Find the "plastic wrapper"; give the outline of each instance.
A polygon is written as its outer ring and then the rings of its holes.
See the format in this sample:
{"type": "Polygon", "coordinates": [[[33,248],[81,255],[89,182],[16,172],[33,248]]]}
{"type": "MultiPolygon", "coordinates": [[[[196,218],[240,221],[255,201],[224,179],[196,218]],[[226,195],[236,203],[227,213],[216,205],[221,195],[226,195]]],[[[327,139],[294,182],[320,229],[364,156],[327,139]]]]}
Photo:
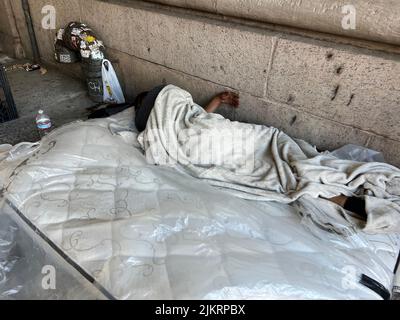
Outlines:
{"type": "MultiPolygon", "coordinates": [[[[79,276],[87,275],[93,278],[92,287],[105,294],[106,298],[127,299],[381,299],[386,296],[361,282],[366,277],[390,292],[393,285],[393,272],[400,246],[399,235],[369,235],[357,231],[333,233],[307,219],[307,201],[300,212],[296,206],[270,202],[248,201],[234,197],[228,190],[217,189],[171,168],[148,165],[137,142],[137,134],[133,125],[133,109],[110,118],[74,123],[56,130],[42,140],[41,145],[26,149],[26,156],[19,148],[18,157],[6,156],[0,164],[0,180],[3,184],[5,201],[16,208],[8,215],[18,222],[16,228],[12,223],[3,233],[3,272],[6,285],[0,286],[0,296],[19,298],[18,294],[31,297],[49,298],[32,284],[32,275],[43,276],[29,267],[13,271],[18,262],[13,257],[28,261],[32,267],[50,263],[40,261],[42,256],[63,255],[58,267],[67,268],[79,276]],[[32,250],[19,244],[14,231],[23,228],[39,230],[30,243],[43,251],[26,256],[32,250]],[[20,254],[10,254],[13,244],[21,247],[20,254]],[[47,246],[41,247],[43,237],[47,246]]],[[[76,291],[63,287],[60,281],[60,298],[80,298],[76,291]]]]}
{"type": "Polygon", "coordinates": [[[9,205],[3,202],[0,206],[0,299],[5,300],[25,300],[42,299],[53,300],[63,300],[67,299],[72,300],[82,299],[99,300],[108,299],[107,295],[97,288],[90,280],[86,278],[67,262],[42,238],[26,225],[18,216],[15,210],[9,205]],[[50,276],[51,269],[55,271],[54,276],[54,287],[51,279],[47,280],[46,276],[50,276]]]}
{"type": "Polygon", "coordinates": [[[332,152],[331,154],[336,157],[340,159],[347,160],[352,160],[362,162],[385,162],[383,154],[377,151],[369,149],[364,147],[351,144],[348,144],[332,152]]]}

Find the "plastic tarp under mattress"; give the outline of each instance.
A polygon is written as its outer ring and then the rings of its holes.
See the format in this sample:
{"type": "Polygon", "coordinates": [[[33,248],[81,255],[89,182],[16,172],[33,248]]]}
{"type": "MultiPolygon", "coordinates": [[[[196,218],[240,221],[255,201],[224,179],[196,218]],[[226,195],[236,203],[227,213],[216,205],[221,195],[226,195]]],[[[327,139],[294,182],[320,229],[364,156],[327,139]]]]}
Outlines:
{"type": "Polygon", "coordinates": [[[48,300],[103,300],[109,298],[106,291],[102,290],[102,286],[97,286],[91,278],[83,275],[72,265],[66,262],[62,255],[57,254],[50,245],[18,217],[18,213],[9,204],[4,204],[0,216],[0,299],[15,300],[29,300],[33,299],[48,300]],[[55,273],[54,280],[49,280],[48,275],[53,269],[55,273]],[[55,281],[53,284],[48,281],[55,281]]]}
{"type": "MultiPolygon", "coordinates": [[[[132,124],[133,111],[129,110],[112,118],[70,124],[53,132],[42,141],[39,149],[19,152],[1,162],[0,177],[5,189],[4,198],[23,219],[18,220],[21,225],[27,222],[68,258],[63,263],[77,266],[110,296],[119,299],[382,299],[382,291],[390,292],[393,284],[394,270],[400,246],[400,236],[395,234],[377,235],[350,232],[346,235],[327,232],[298,214],[295,208],[289,205],[270,202],[248,201],[234,197],[227,191],[217,189],[173,169],[148,165],[137,143],[137,135],[132,124]]],[[[25,287],[21,282],[20,291],[25,287]]]]}

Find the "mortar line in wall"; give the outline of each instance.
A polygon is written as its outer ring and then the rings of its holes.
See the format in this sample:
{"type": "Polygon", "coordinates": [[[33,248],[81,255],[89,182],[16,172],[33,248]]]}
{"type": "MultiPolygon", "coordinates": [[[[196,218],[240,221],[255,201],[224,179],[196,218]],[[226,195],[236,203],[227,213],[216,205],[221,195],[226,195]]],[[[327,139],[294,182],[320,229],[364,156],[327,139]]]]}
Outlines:
{"type": "Polygon", "coordinates": [[[371,142],[372,138],[372,136],[369,136],[365,145],[365,147],[367,147],[368,148],[371,142]]]}
{"type": "MultiPolygon", "coordinates": [[[[297,108],[292,106],[273,99],[261,97],[256,97],[265,102],[271,104],[273,104],[287,107],[288,108],[297,112],[301,112],[317,119],[328,121],[338,125],[353,129],[359,130],[361,132],[369,135],[372,136],[384,138],[394,142],[400,142],[400,140],[397,140],[388,136],[369,130],[367,130],[357,126],[354,126],[337,121],[330,118],[326,118],[309,112],[305,110],[300,110],[297,108]]],[[[367,141],[368,144],[371,141],[367,141]]]]}
{"type": "Polygon", "coordinates": [[[267,71],[265,77],[264,89],[263,93],[263,97],[265,97],[267,96],[269,81],[270,74],[272,70],[274,59],[278,44],[278,37],[274,36],[271,39],[271,44],[270,55],[268,63],[267,71]]]}
{"type": "Polygon", "coordinates": [[[255,97],[262,98],[261,96],[254,95],[254,94],[247,91],[236,88],[220,83],[207,79],[201,77],[196,75],[193,75],[184,71],[172,68],[173,67],[168,66],[149,60],[139,57],[130,53],[129,53],[119,50],[111,48],[107,48],[108,50],[122,53],[139,60],[147,62],[178,73],[198,79],[204,81],[235,91],[237,91],[245,93],[251,95],[255,97]]]}
{"type": "Polygon", "coordinates": [[[169,15],[176,15],[177,13],[198,18],[203,18],[232,24],[241,25],[246,27],[255,28],[263,31],[267,30],[274,33],[282,33],[293,36],[299,36],[320,41],[331,42],[342,45],[357,47],[357,48],[393,54],[399,54],[400,52],[398,46],[387,43],[368,40],[340,35],[326,33],[305,29],[298,27],[293,27],[243,18],[220,14],[217,10],[215,13],[188,8],[185,8],[168,4],[156,2],[149,2],[145,0],[137,0],[130,3],[125,0],[98,0],[98,1],[121,4],[121,1],[124,6],[132,8],[134,3],[142,9],[149,11],[160,10],[169,15]]]}

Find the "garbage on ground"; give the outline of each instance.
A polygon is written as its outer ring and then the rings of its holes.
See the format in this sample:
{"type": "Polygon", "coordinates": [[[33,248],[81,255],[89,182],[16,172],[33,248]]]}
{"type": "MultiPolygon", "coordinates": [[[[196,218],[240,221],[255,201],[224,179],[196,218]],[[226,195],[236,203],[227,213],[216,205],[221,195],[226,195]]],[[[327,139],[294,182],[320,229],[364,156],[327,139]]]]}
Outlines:
{"type": "Polygon", "coordinates": [[[54,45],[55,51],[55,58],[57,62],[62,63],[69,64],[78,62],[80,59],[78,53],[68,48],[64,45],[63,38],[65,31],[64,29],[60,29],[57,34],[54,45]]]}
{"type": "Polygon", "coordinates": [[[9,66],[6,67],[5,70],[7,72],[18,70],[24,70],[28,72],[44,69],[38,64],[24,63],[26,64],[16,64],[9,66]]]}
{"type": "Polygon", "coordinates": [[[61,29],[57,32],[54,44],[55,52],[55,59],[60,63],[75,63],[81,60],[82,71],[86,78],[86,82],[89,96],[92,100],[99,103],[103,102],[114,103],[124,103],[125,99],[117,77],[110,61],[105,60],[105,48],[103,42],[99,40],[93,30],[85,24],[78,22],[70,22],[66,27],[61,29]],[[103,68],[103,62],[106,62],[107,67],[103,68]]]}
{"type": "Polygon", "coordinates": [[[70,49],[76,51],[80,51],[81,59],[102,60],[104,57],[104,47],[103,42],[97,39],[97,37],[91,29],[85,24],[78,22],[70,22],[67,26],[62,36],[65,46],[70,49]]]}
{"type": "Polygon", "coordinates": [[[42,67],[41,66],[40,71],[41,75],[43,75],[47,74],[48,70],[46,68],[42,67]]]}
{"type": "Polygon", "coordinates": [[[35,71],[35,70],[39,70],[41,68],[40,65],[36,64],[28,64],[24,65],[25,70],[28,72],[35,71]]]}

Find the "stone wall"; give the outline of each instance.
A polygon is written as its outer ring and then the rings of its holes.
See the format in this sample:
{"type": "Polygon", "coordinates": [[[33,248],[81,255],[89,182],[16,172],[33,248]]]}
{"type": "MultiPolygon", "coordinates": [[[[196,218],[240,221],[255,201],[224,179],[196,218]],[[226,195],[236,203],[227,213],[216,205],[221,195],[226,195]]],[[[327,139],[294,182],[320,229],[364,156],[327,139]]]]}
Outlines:
{"type": "Polygon", "coordinates": [[[0,50],[7,53],[12,54],[14,54],[14,43],[13,36],[11,30],[9,18],[8,13],[6,8],[6,4],[5,0],[1,0],[0,3],[0,50]]]}
{"type": "MultiPolygon", "coordinates": [[[[53,4],[57,11],[57,28],[73,20],[81,21],[90,25],[104,41],[107,47],[107,54],[114,63],[128,97],[133,98],[137,93],[162,83],[173,83],[190,91],[199,103],[205,103],[214,93],[228,88],[240,92],[242,105],[239,110],[223,109],[223,114],[232,119],[276,126],[293,136],[307,140],[323,149],[333,149],[348,143],[363,145],[383,152],[390,163],[400,166],[400,61],[399,48],[395,46],[345,38],[286,28],[259,22],[255,23],[218,14],[136,1],[60,0],[29,0],[42,59],[53,64],[53,50],[54,30],[44,30],[41,26],[41,9],[44,5],[53,4]]],[[[24,29],[19,9],[15,8],[18,27],[24,29]]],[[[67,71],[79,75],[79,66],[69,67],[67,71]]]]}
{"type": "Polygon", "coordinates": [[[145,0],[150,2],[166,4],[181,8],[189,8],[222,15],[288,26],[321,32],[386,43],[400,45],[400,25],[399,21],[400,11],[400,2],[396,0],[311,0],[304,1],[300,0],[211,0],[145,0]],[[343,18],[349,11],[349,5],[355,12],[356,28],[342,28],[343,18]]]}

